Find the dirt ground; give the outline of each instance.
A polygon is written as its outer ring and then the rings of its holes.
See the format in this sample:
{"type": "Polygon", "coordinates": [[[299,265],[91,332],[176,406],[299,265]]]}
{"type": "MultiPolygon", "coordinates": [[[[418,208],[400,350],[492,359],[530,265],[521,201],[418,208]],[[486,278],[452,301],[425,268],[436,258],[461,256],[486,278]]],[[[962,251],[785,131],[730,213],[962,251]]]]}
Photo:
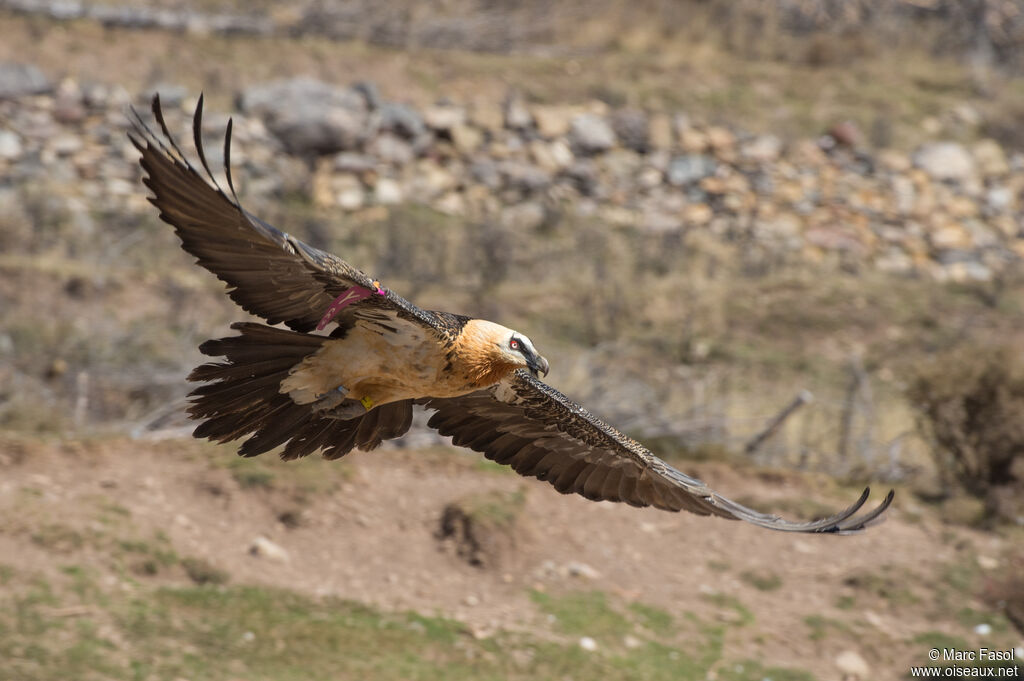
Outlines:
{"type": "MultiPolygon", "coordinates": [[[[115,591],[120,579],[101,543],[71,544],[40,540],[40,528],[63,527],[82,535],[148,536],[162,531],[178,553],[200,558],[228,574],[232,583],[282,587],[315,596],[338,596],[396,611],[411,610],[453,617],[479,638],[502,631],[543,631],[547,626],[530,592],[604,591],[613,600],[653,604],[677,617],[688,613],[726,624],[724,659],[739,657],[804,669],[821,679],[842,679],[836,659],[853,650],[871,667],[871,678],[898,678],[913,664],[924,664],[927,647],[920,637],[940,633],[984,644],[995,642],[978,635],[963,613],[986,609],[950,575],[997,569],[1009,542],[996,536],[941,524],[908,493],[899,493],[887,523],[857,536],[793,536],[717,519],[639,509],[558,495],[544,483],[519,478],[452,448],[417,451],[395,449],[353,454],[340,462],[235,459],[230,447],[214,447],[181,438],[159,441],[95,440],[44,443],[8,439],[0,447],[0,557],[14,570],[56,575],[57,563],[73,562],[101,572],[115,591]],[[514,550],[492,568],[472,567],[438,537],[439,520],[447,503],[480,492],[520,489],[526,493],[514,550]],[[287,556],[254,555],[250,549],[260,536],[283,548],[287,556]]],[[[739,471],[704,463],[688,467],[725,493],[772,509],[806,497],[837,508],[857,494],[820,478],[751,469],[739,471]]],[[[1001,633],[1003,644],[1015,645],[1013,631],[1001,633]]]]}

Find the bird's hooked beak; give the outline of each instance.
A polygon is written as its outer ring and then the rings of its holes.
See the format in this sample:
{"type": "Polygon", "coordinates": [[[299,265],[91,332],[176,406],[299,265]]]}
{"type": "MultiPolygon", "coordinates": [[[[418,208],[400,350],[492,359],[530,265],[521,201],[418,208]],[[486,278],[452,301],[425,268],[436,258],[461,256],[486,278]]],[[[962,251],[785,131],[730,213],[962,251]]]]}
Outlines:
{"type": "Polygon", "coordinates": [[[544,357],[537,355],[527,358],[527,366],[536,378],[539,373],[544,375],[546,377],[549,372],[549,363],[544,357]]]}

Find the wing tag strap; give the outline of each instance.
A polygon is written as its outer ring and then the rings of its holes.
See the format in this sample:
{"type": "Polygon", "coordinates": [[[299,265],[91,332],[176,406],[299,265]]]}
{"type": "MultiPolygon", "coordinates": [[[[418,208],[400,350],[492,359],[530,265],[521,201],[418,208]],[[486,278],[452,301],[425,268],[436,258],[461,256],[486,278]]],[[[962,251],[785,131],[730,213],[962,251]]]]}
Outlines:
{"type": "Polygon", "coordinates": [[[385,295],[385,291],[377,285],[375,292],[358,285],[353,285],[340,295],[334,299],[319,322],[316,328],[318,330],[323,330],[342,309],[349,305],[360,301],[376,293],[378,295],[385,295]]]}

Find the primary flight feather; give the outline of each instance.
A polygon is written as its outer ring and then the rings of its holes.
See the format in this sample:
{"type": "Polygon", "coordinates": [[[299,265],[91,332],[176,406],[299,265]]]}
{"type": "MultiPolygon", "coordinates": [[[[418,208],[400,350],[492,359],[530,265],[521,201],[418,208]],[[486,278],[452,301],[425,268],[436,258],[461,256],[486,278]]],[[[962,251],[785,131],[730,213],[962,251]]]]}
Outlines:
{"type": "Polygon", "coordinates": [[[228,295],[246,311],[284,329],[257,323],[235,323],[239,335],[203,342],[201,352],[223,360],[198,366],[188,379],[204,383],[191,393],[190,416],[201,421],[194,436],[222,442],[245,439],[238,453],[250,457],[281,446],[283,459],[299,458],[319,450],[328,458],[339,458],[355,448],[368,450],[409,430],[414,403],[434,412],[427,424],[454,441],[520,473],[550,482],[561,493],[578,493],[586,498],[738,519],[771,529],[802,532],[855,532],[880,519],[893,498],[892,492],[872,511],[856,516],[868,497],[868,489],[849,509],[812,522],[793,522],[752,510],[721,496],[700,481],[681,472],[539,379],[550,367],[526,335],[489,321],[419,308],[339,258],[303,243],[245,211],[237,198],[230,172],[231,121],[227,127],[224,149],[227,191],[220,188],[207,163],[201,137],[203,99],[199,100],[193,122],[195,148],[205,176],[189,162],[168,131],[157,95],[151,107],[163,139],[135,113],[130,138],[141,154],[144,181],[163,220],[174,227],[184,249],[228,285],[228,295]],[[336,324],[329,334],[311,333],[336,324]]]}

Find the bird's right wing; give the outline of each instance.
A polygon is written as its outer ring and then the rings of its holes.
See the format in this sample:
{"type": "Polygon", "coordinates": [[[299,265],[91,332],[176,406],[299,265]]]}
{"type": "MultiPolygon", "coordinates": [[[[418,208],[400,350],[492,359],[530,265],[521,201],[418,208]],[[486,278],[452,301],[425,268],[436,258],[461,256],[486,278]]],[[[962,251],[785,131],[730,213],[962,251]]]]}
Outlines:
{"type": "Polygon", "coordinates": [[[854,533],[878,521],[893,499],[892,491],[875,510],[856,516],[870,494],[867,489],[852,506],[831,516],[810,522],[794,522],[759,512],[725,498],[699,480],[682,473],[638,443],[596,417],[564,395],[521,369],[510,378],[488,389],[455,398],[435,398],[422,401],[426,408],[436,410],[427,424],[453,439],[453,443],[483,453],[488,459],[510,466],[519,473],[550,482],[561,493],[576,493],[593,500],[621,501],[636,506],[653,506],[665,510],[686,511],[744,521],[770,529],[795,532],[854,533]]]}
{"type": "Polygon", "coordinates": [[[159,209],[161,218],[175,228],[185,250],[197,258],[200,264],[228,284],[228,294],[240,307],[272,324],[283,323],[296,331],[311,331],[321,324],[330,309],[336,308],[343,315],[336,320],[344,323],[344,316],[358,312],[377,313],[431,328],[443,335],[452,336],[451,319],[419,308],[393,292],[380,287],[372,278],[340,258],[309,245],[263,221],[241,208],[231,179],[230,156],[232,123],[229,119],[224,145],[224,162],[230,197],[217,183],[206,160],[201,136],[203,100],[200,96],[193,120],[194,144],[206,178],[186,158],[168,130],[158,96],[153,97],[152,113],[162,132],[163,139],[150,128],[134,109],[130,138],[141,154],[140,162],[146,174],[143,181],[155,195],[149,199],[159,209]]]}

